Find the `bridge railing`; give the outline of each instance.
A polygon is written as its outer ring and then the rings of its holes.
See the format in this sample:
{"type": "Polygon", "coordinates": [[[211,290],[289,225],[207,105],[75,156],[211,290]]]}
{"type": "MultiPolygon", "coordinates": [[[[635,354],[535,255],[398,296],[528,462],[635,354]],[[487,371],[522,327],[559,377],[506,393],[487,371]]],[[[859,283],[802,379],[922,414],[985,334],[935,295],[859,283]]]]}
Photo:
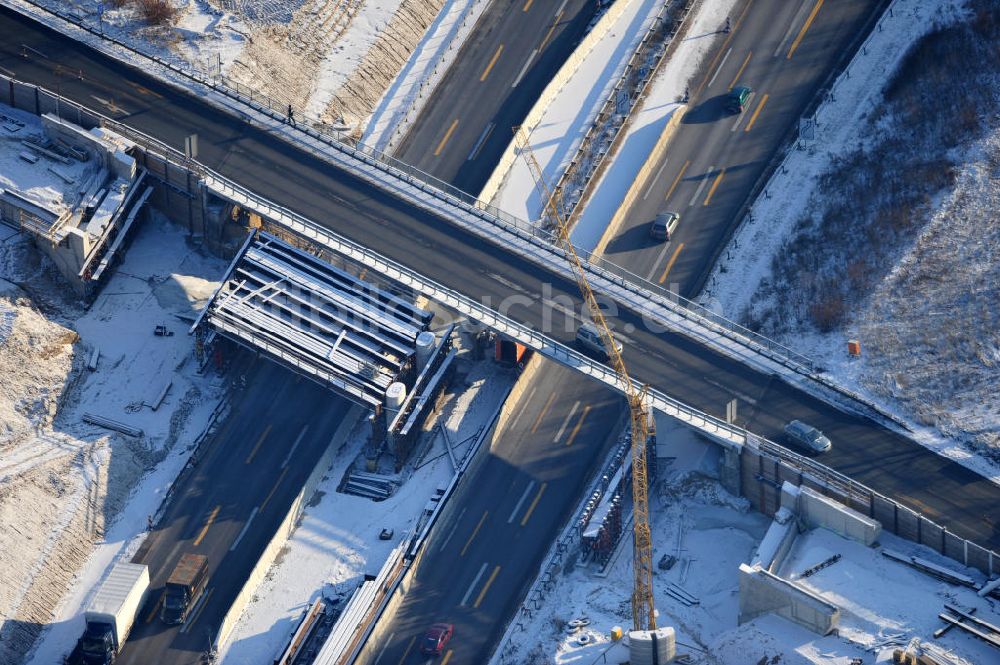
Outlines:
{"type": "MultiPolygon", "coordinates": [[[[379,167],[385,172],[409,182],[416,181],[430,187],[420,187],[424,192],[475,213],[478,218],[519,238],[542,244],[561,253],[558,240],[552,233],[533,223],[520,219],[380,150],[351,140],[344,131],[313,118],[301,118],[295,129],[348,156],[379,167]]],[[[816,373],[816,366],[808,357],[774,340],[770,339],[640,276],[604,258],[583,250],[576,250],[593,267],[622,287],[647,293],[661,305],[695,324],[705,325],[736,342],[762,352],[768,357],[795,371],[808,375],[816,373]]],[[[131,44],[104,33],[100,26],[89,24],[78,14],[48,7],[35,0],[19,0],[45,13],[68,22],[102,40],[107,41],[144,59],[152,61],[180,77],[207,87],[278,121],[287,121],[287,102],[270,97],[219,73],[213,75],[182,67],[156,54],[147,53],[131,44]]],[[[10,0],[0,0],[0,4],[22,12],[22,8],[10,0]]],[[[117,130],[121,125],[112,121],[117,130]]]]}

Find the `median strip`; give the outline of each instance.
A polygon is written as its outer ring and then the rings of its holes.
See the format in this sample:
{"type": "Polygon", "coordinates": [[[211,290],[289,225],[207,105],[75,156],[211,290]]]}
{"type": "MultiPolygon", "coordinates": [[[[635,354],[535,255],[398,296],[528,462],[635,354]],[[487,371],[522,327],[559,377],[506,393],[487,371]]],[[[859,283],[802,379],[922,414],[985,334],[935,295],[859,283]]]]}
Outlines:
{"type": "Polygon", "coordinates": [[[478,596],[473,606],[474,608],[478,608],[488,590],[496,578],[500,571],[501,567],[497,565],[484,585],[478,596]]]}
{"type": "Polygon", "coordinates": [[[206,535],[210,527],[214,522],[218,515],[221,509],[221,505],[217,505],[210,513],[206,521],[199,534],[193,542],[193,546],[199,546],[206,535]]]}
{"type": "Polygon", "coordinates": [[[272,428],[272,425],[268,425],[262,433],[251,451],[245,460],[244,464],[250,464],[255,457],[263,442],[265,440],[272,428]]]}
{"type": "Polygon", "coordinates": [[[796,38],[793,42],[785,59],[791,59],[801,42],[816,16],[824,1],[825,0],[817,0],[817,1],[798,34],[796,38]]]}
{"type": "Polygon", "coordinates": [[[547,483],[542,483],[537,494],[525,514],[521,521],[520,526],[523,527],[526,525],[538,504],[547,486],[547,483]]]}
{"type": "Polygon", "coordinates": [[[472,533],[468,539],[460,553],[460,556],[464,556],[471,543],[475,537],[485,521],[488,515],[488,511],[484,511],[482,516],[472,533]]]}
{"type": "Polygon", "coordinates": [[[486,80],[501,54],[504,48],[504,44],[500,44],[483,72],[480,77],[480,82],[484,82],[486,80]]]}
{"type": "Polygon", "coordinates": [[[450,138],[456,127],[459,121],[458,119],[455,119],[448,129],[434,152],[434,156],[438,156],[442,151],[444,147],[450,138]]]}

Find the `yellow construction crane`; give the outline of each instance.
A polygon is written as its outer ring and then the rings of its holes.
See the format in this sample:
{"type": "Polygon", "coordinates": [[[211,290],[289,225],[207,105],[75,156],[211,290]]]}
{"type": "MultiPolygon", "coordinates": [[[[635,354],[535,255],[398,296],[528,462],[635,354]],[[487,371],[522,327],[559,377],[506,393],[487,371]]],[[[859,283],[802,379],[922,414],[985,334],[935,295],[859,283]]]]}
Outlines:
{"type": "Polygon", "coordinates": [[[527,135],[521,127],[514,127],[515,143],[527,164],[543,202],[543,211],[558,230],[558,238],[565,249],[572,265],[579,288],[589,310],[591,318],[600,333],[611,364],[623,385],[629,403],[631,426],[632,487],[634,510],[634,552],[633,557],[634,583],[631,601],[634,629],[639,630],[656,630],[652,584],[652,553],[648,503],[647,444],[654,427],[647,407],[648,385],[638,389],[633,385],[620,352],[587,278],[585,269],[571,242],[569,224],[563,211],[561,193],[553,191],[548,184],[531,148],[527,135]]]}

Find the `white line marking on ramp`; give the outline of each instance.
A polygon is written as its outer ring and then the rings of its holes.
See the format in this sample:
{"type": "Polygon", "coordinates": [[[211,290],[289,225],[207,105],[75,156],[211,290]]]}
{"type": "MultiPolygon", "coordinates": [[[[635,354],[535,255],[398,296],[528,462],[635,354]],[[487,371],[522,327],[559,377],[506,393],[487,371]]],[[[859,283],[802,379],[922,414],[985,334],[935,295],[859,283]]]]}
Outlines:
{"type": "Polygon", "coordinates": [[[732,51],[731,46],[727,51],[712,77],[711,78],[706,86],[707,88],[711,87],[722,68],[732,51]]]}
{"type": "Polygon", "coordinates": [[[714,165],[710,165],[701,180],[701,182],[689,203],[689,207],[694,205],[699,198],[714,169],[714,165]]]}
{"type": "Polygon", "coordinates": [[[537,55],[539,49],[533,49],[522,69],[513,83],[511,87],[515,89],[522,79],[528,69],[537,55]]]}
{"type": "Polygon", "coordinates": [[[580,406],[581,402],[577,400],[567,415],[560,428],[553,439],[553,443],[559,442],[567,427],[569,422],[580,406]]]}
{"type": "Polygon", "coordinates": [[[285,458],[280,467],[282,469],[286,468],[294,452],[309,428],[307,423],[300,432],[285,458]]]}
{"type": "Polygon", "coordinates": [[[512,523],[529,494],[535,488],[535,481],[531,481],[526,488],[521,497],[515,506],[508,520],[508,524],[512,523]]]}
{"type": "Polygon", "coordinates": [[[460,604],[460,606],[465,606],[471,595],[476,586],[484,573],[489,563],[484,562],[479,572],[469,587],[460,604]]]}
{"type": "Polygon", "coordinates": [[[229,549],[230,553],[235,550],[251,525],[252,522],[259,510],[259,506],[254,508],[241,531],[229,549]]]}

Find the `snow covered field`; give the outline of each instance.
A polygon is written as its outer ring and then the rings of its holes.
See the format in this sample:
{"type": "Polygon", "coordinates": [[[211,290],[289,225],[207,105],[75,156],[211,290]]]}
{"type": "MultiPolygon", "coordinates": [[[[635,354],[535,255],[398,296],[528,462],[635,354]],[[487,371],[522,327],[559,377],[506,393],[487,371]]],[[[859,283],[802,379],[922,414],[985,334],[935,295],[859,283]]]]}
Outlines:
{"type": "MultiPolygon", "coordinates": [[[[424,438],[425,452],[415,452],[415,463],[403,470],[405,481],[395,495],[382,502],[337,492],[337,487],[364,444],[368,429],[361,419],[322,482],[294,535],[243,613],[228,644],[220,655],[223,665],[266,665],[284,648],[302,613],[324,592],[332,596],[332,590],[351,592],[364,574],[377,574],[392,549],[414,529],[419,515],[437,488],[447,485],[454,472],[440,436],[424,438]],[[382,528],[393,529],[395,538],[383,542],[377,538],[382,528]]],[[[427,423],[426,430],[441,422],[446,428],[459,462],[468,451],[473,438],[504,401],[515,377],[488,360],[475,363],[465,360],[458,372],[465,373],[464,382],[453,385],[439,414],[427,423]]]]}
{"type": "MultiPolygon", "coordinates": [[[[748,501],[729,496],[714,479],[705,475],[716,448],[679,430],[664,437],[670,447],[663,453],[676,459],[650,495],[655,562],[664,554],[677,555],[677,563],[669,570],[654,570],[654,585],[659,627],[672,626],[677,631],[678,653],[690,655],[690,662],[723,665],[848,665],[851,658],[890,663],[892,645],[880,646],[885,641],[904,645],[912,636],[931,641],[931,633],[944,624],[937,617],[945,602],[978,609],[984,618],[997,622],[993,602],[978,597],[972,590],[948,585],[882,556],[878,547],[869,548],[821,528],[801,533],[777,573],[840,607],[840,633],[822,637],[784,619],[769,614],[739,626],[738,566],[749,562],[770,521],[749,509],[748,501]],[[669,584],[676,584],[700,601],[689,607],[666,594],[669,584]],[[843,558],[806,579],[800,576],[804,570],[837,553],[843,558]]],[[[630,630],[631,548],[626,544],[604,574],[593,564],[566,565],[544,603],[514,641],[522,646],[511,661],[521,665],[618,663],[628,648],[610,641],[609,632],[614,625],[630,630]],[[578,629],[570,626],[573,619],[584,619],[590,623],[578,629]]],[[[954,629],[934,644],[950,654],[954,662],[969,665],[996,662],[996,650],[954,629]]],[[[880,544],[895,551],[946,563],[931,551],[883,533],[880,544]]]]}
{"type": "Polygon", "coordinates": [[[4,376],[0,393],[0,524],[0,619],[0,662],[19,662],[44,624],[73,616],[94,582],[134,536],[146,529],[146,517],[154,512],[191,450],[177,442],[196,438],[222,394],[217,378],[197,373],[192,342],[178,316],[190,316],[203,304],[225,264],[185,245],[183,231],[159,220],[141,227],[120,269],[89,309],[82,308],[25,235],[15,235],[3,226],[0,254],[0,369],[4,376]],[[135,439],[81,422],[84,413],[100,415],[143,430],[143,436],[135,439]],[[160,323],[179,333],[169,337],[154,337],[152,328],[160,323]],[[168,380],[173,382],[162,405],[154,411],[151,407],[168,380]],[[101,352],[94,371],[86,369],[95,351],[101,352]]]}
{"type": "Polygon", "coordinates": [[[905,58],[911,45],[938,26],[952,24],[963,18],[952,2],[897,0],[894,11],[850,67],[850,78],[839,80],[816,116],[816,137],[790,153],[785,163],[787,175],[776,174],[767,188],[771,198],[758,199],[753,209],[753,222],[743,224],[726,253],[731,257],[715,268],[702,297],[730,317],[763,326],[766,333],[823,364],[838,381],[898,414],[914,427],[915,439],[991,478],[1000,478],[1000,410],[994,397],[1000,386],[1000,336],[995,303],[1000,293],[1000,235],[992,220],[1000,192],[995,175],[1000,153],[1000,136],[995,127],[979,140],[944,153],[955,166],[955,183],[909,214],[920,216],[889,250],[887,267],[863,268],[867,256],[864,247],[850,251],[859,268],[844,279],[865,278],[861,292],[841,305],[846,308],[831,331],[817,330],[815,304],[824,274],[834,280],[823,259],[831,247],[822,241],[822,224],[810,220],[822,219],[830,188],[819,183],[837,174],[845,160],[854,160],[859,146],[869,153],[893,135],[892,118],[885,118],[883,89],[905,58]],[[817,278],[787,280],[790,252],[811,256],[804,272],[817,278]],[[850,358],[845,350],[848,338],[862,341],[861,358],[850,358]]]}

